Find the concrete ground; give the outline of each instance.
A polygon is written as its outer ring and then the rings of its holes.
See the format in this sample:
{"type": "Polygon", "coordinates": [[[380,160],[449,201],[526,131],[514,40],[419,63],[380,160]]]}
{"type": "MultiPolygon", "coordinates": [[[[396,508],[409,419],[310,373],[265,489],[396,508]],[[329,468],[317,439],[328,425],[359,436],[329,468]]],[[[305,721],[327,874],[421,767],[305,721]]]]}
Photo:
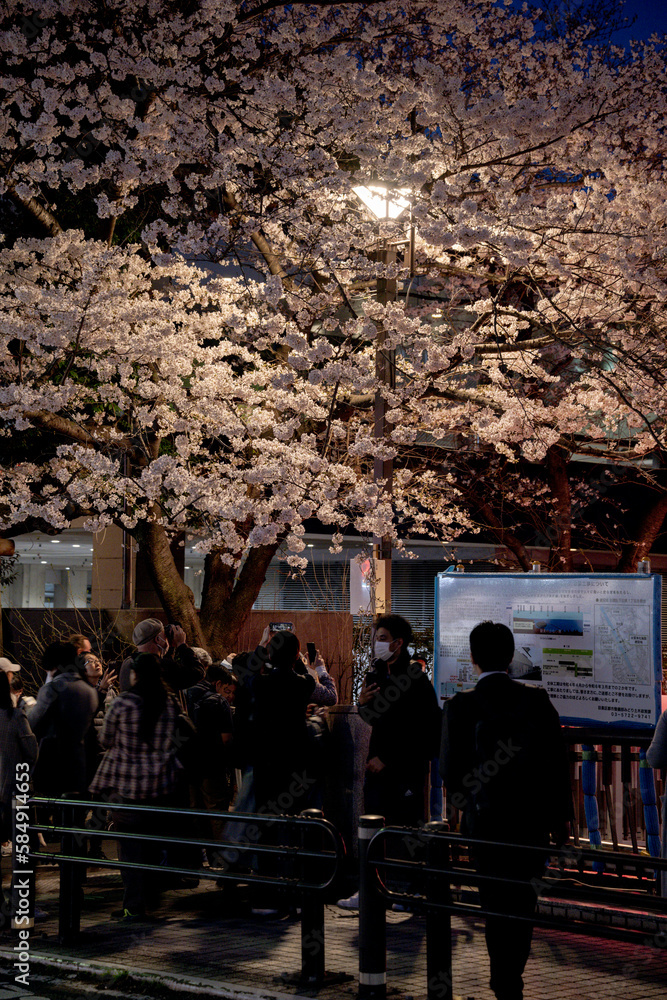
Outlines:
{"type": "MultiPolygon", "coordinates": [[[[327,905],[325,920],[327,982],[316,992],[294,982],[301,966],[300,920],[251,917],[244,906],[228,900],[227,891],[203,879],[198,889],[166,892],[156,923],[120,924],[109,917],[121,904],[122,890],[120,876],[112,869],[88,869],[80,941],[67,947],[57,942],[58,869],[44,867],[38,871],[38,903],[50,914],[30,932],[31,970],[39,976],[50,969],[65,979],[81,972],[98,974],[109,994],[130,975],[138,991],[143,983],[150,994],[156,982],[173,988],[178,995],[195,993],[246,1000],[266,1000],[281,997],[355,998],[357,991],[358,919],[356,912],[327,905]]],[[[525,1000],[662,1000],[667,994],[667,934],[647,935],[643,944],[614,941],[536,928],[532,954],[525,975],[525,1000]]],[[[426,998],[426,917],[388,911],[387,916],[387,996],[393,1000],[426,998]]],[[[457,997],[494,1000],[488,985],[488,963],[481,920],[453,919],[453,985],[457,997]]],[[[6,929],[0,937],[0,969],[11,976],[15,935],[6,929]]],[[[0,984],[0,998],[40,995],[39,985],[32,985],[29,991],[4,993],[0,984]]]]}

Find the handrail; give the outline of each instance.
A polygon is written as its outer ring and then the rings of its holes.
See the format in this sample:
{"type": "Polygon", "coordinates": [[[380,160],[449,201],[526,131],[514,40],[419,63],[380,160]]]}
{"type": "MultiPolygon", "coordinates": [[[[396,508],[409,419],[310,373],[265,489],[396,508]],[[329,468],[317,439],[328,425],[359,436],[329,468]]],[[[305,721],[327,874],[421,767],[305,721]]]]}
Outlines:
{"type": "MultiPolygon", "coordinates": [[[[233,812],[219,812],[169,808],[126,803],[113,803],[110,807],[100,801],[66,798],[59,799],[34,796],[29,799],[28,804],[56,809],[67,807],[78,809],[112,808],[116,810],[145,813],[177,815],[189,818],[223,819],[231,823],[247,823],[266,827],[278,825],[287,828],[317,829],[328,836],[332,850],[309,850],[301,845],[273,845],[254,842],[246,843],[238,839],[187,838],[161,834],[148,837],[143,833],[97,830],[72,825],[33,823],[30,827],[37,832],[77,836],[81,838],[97,837],[102,839],[154,841],[169,846],[189,846],[215,849],[216,853],[222,853],[226,850],[242,853],[261,854],[333,862],[333,870],[325,881],[303,882],[281,876],[280,880],[296,888],[323,893],[332,886],[339,874],[339,868],[345,856],[345,847],[339,832],[328,820],[315,816],[291,816],[233,812]]],[[[193,874],[194,869],[177,869],[166,866],[140,865],[128,862],[97,860],[100,867],[127,868],[183,874],[193,874]]],[[[29,856],[56,861],[71,861],[77,863],[88,863],[86,858],[76,854],[39,851],[31,851],[29,856]]],[[[212,872],[197,868],[198,877],[216,879],[223,878],[238,879],[238,873],[220,868],[212,872]]],[[[253,876],[244,872],[244,881],[253,881],[260,884],[271,876],[253,876]]]]}
{"type": "Polygon", "coordinates": [[[60,813],[61,821],[50,823],[29,823],[30,832],[60,834],[62,847],[58,853],[30,849],[29,857],[59,862],[61,868],[59,931],[60,941],[69,943],[76,940],[80,931],[81,902],[76,867],[90,864],[88,857],[77,851],[77,845],[92,837],[125,841],[154,842],[164,848],[172,846],[207,847],[222,855],[226,866],[212,869],[182,867],[97,859],[95,864],[105,868],[128,869],[209,879],[240,881],[271,887],[282,887],[299,897],[301,912],[302,961],[301,980],[310,985],[321,983],[325,976],[324,956],[324,895],[339,880],[346,847],[337,829],[317,809],[307,809],[297,816],[274,814],[204,811],[129,803],[103,802],[70,797],[59,799],[32,795],[26,805],[60,813]],[[190,820],[214,818],[235,825],[236,831],[223,840],[126,831],[90,829],[76,823],[74,819],[92,809],[175,816],[190,820]],[[244,854],[289,859],[292,865],[291,873],[268,874],[235,869],[236,862],[244,854]],[[270,829],[281,828],[297,834],[298,842],[284,845],[264,844],[255,840],[255,833],[270,829]],[[246,828],[253,828],[253,837],[243,840],[246,828]]]}
{"type": "MultiPolygon", "coordinates": [[[[409,828],[387,826],[378,830],[369,842],[366,861],[377,869],[437,876],[448,876],[451,883],[459,884],[463,877],[469,885],[476,886],[489,881],[531,885],[539,896],[544,891],[557,898],[559,881],[568,879],[568,868],[546,869],[542,877],[527,882],[502,876],[488,876],[476,871],[473,864],[461,862],[437,865],[397,858],[383,857],[384,844],[392,838],[414,836],[415,831],[409,828]]],[[[632,857],[632,867],[641,867],[652,872],[667,870],[667,860],[647,856],[631,856],[616,852],[597,849],[542,846],[489,841],[437,829],[429,829],[428,823],[415,838],[425,851],[434,840],[449,848],[465,848],[465,852],[481,848],[490,848],[499,853],[517,852],[530,853],[538,857],[560,857],[564,862],[586,860],[593,862],[604,861],[606,866],[628,867],[628,858],[632,857]]],[[[582,873],[591,877],[592,883],[578,883],[578,897],[580,902],[604,902],[608,905],[621,904],[628,910],[636,908],[651,909],[667,916],[667,899],[620,886],[596,887],[597,874],[591,871],[582,873]]],[[[418,895],[398,892],[388,888],[378,879],[378,891],[388,902],[421,903],[426,898],[418,895]]],[[[469,912],[473,908],[463,903],[444,906],[436,901],[431,900],[428,905],[454,911],[464,909],[469,912]]],[[[562,927],[564,923],[538,918],[534,921],[542,926],[562,927]]],[[[647,882],[655,887],[655,873],[647,882]]],[[[473,912],[486,915],[485,911],[475,907],[473,912]]],[[[564,885],[574,895],[571,884],[564,885]]],[[[620,873],[616,876],[620,879],[627,877],[620,873]]],[[[583,875],[577,870],[577,879],[583,875]]]]}
{"type": "Polygon", "coordinates": [[[571,858],[575,855],[591,860],[597,860],[601,857],[610,862],[628,866],[642,865],[651,869],[667,870],[667,860],[651,856],[603,850],[598,848],[587,848],[568,844],[558,847],[551,845],[543,845],[515,844],[510,842],[486,840],[448,831],[431,829],[431,823],[421,828],[390,826],[382,826],[374,836],[373,841],[381,834],[385,835],[389,834],[402,836],[411,835],[414,841],[426,841],[435,837],[453,844],[471,845],[475,847],[487,847],[526,851],[539,855],[560,855],[565,858],[571,858]]]}
{"type": "MultiPolygon", "coordinates": [[[[450,832],[442,822],[435,822],[418,829],[384,825],[382,816],[369,815],[360,817],[359,998],[386,996],[386,907],[398,902],[426,914],[427,1000],[453,1000],[451,937],[451,914],[497,917],[590,936],[646,942],[648,933],[662,949],[667,941],[667,899],[621,885],[623,868],[642,868],[651,873],[645,884],[653,890],[657,871],[667,871],[667,860],[577,846],[529,845],[490,841],[450,832]],[[595,885],[596,872],[586,872],[594,884],[578,886],[575,894],[568,878],[568,867],[547,870],[541,878],[511,878],[506,871],[496,874],[476,870],[473,858],[491,850],[496,854],[518,852],[544,858],[558,856],[563,864],[604,861],[606,870],[617,865],[619,886],[605,888],[595,885]],[[488,882],[533,888],[537,897],[544,895],[552,913],[532,916],[487,910],[465,898],[465,886],[478,887],[488,882]],[[554,915],[560,881],[567,897],[567,918],[554,915]],[[412,882],[409,889],[396,890],[385,883],[387,873],[412,882]],[[412,857],[385,856],[393,841],[412,857]],[[581,908],[577,916],[571,912],[577,902],[581,908]]],[[[582,874],[575,868],[577,881],[582,874]]]]}

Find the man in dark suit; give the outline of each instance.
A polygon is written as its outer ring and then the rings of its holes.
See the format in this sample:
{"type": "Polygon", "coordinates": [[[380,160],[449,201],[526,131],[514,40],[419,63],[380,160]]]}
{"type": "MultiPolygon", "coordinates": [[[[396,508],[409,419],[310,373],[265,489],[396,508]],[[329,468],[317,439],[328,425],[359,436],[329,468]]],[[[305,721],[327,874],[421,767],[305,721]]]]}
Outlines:
{"type": "MultiPolygon", "coordinates": [[[[567,756],[558,716],[545,690],[513,681],[507,673],[514,654],[514,638],[508,626],[488,621],[475,626],[470,635],[471,660],[479,679],[474,689],[454,696],[444,707],[441,769],[449,806],[462,810],[462,832],[473,838],[504,843],[547,847],[551,837],[559,847],[567,840],[572,807],[567,756]]],[[[482,909],[498,915],[486,918],[486,937],[491,969],[490,985],[498,1000],[523,1000],[522,974],[530,951],[537,894],[531,882],[542,874],[547,854],[502,848],[475,848],[473,856],[480,880],[479,892],[482,909]],[[510,884],[508,878],[528,884],[510,884]]]]}

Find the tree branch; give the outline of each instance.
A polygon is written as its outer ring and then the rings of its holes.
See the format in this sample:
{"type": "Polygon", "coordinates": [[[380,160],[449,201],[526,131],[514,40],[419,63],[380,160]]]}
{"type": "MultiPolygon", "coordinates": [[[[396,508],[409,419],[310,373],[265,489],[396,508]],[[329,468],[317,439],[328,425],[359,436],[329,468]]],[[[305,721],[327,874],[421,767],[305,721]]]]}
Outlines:
{"type": "Polygon", "coordinates": [[[487,525],[498,539],[499,543],[508,549],[513,553],[523,570],[527,573],[531,568],[531,560],[525,546],[513,532],[504,526],[488,503],[482,502],[478,507],[478,511],[487,525]]]}
{"type": "Polygon", "coordinates": [[[617,567],[617,572],[636,572],[638,561],[648,556],[654,543],[661,531],[667,514],[667,493],[665,493],[641,515],[634,531],[634,540],[624,543],[617,567]]]}
{"type": "Polygon", "coordinates": [[[92,448],[97,447],[100,443],[85,428],[69,419],[47,411],[29,411],[24,414],[24,418],[45,429],[66,437],[92,448]]]}
{"type": "Polygon", "coordinates": [[[96,427],[96,436],[87,431],[85,427],[68,418],[46,411],[29,411],[22,415],[37,426],[70,439],[93,449],[98,449],[102,446],[108,446],[113,445],[119,449],[134,453],[136,448],[129,437],[114,437],[109,430],[105,430],[96,427]]]}
{"type": "MultiPolygon", "coordinates": [[[[277,254],[274,252],[269,243],[261,232],[258,230],[251,234],[251,239],[264,258],[269,268],[271,274],[279,276],[282,279],[289,279],[277,254]]],[[[224,190],[223,195],[223,199],[229,208],[233,211],[240,212],[240,209],[234,196],[231,192],[224,190]]]]}
{"type": "Polygon", "coordinates": [[[54,215],[37,201],[34,197],[24,198],[18,194],[13,182],[6,181],[6,191],[10,198],[32,216],[51,236],[55,236],[63,232],[62,227],[54,215]]]}

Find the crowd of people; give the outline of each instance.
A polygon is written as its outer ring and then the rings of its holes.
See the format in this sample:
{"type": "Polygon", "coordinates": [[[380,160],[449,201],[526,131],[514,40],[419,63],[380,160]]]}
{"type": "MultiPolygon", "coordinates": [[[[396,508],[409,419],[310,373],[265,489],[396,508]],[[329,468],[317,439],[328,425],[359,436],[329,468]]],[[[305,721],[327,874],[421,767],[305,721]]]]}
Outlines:
{"type": "MultiPolygon", "coordinates": [[[[202,865],[224,866],[227,854],[214,845],[229,838],[234,823],[219,813],[296,814],[309,807],[323,808],[328,761],[326,711],[337,702],[336,686],[318,650],[304,654],[293,630],[266,628],[257,647],[216,662],[205,649],[189,647],[183,630],[151,618],[138,622],[133,634],[134,651],[115,670],[104,664],[84,635],[75,634],[47,646],[42,655],[44,682],[33,699],[23,693],[20,665],[0,656],[0,834],[5,842],[11,836],[11,803],[17,762],[25,762],[31,769],[35,794],[51,799],[73,794],[100,804],[88,815],[87,856],[99,856],[102,834],[110,823],[117,833],[144,834],[119,840],[119,861],[193,871],[202,865]],[[197,837],[209,845],[204,853],[190,846],[160,843],[160,835],[186,840],[197,837]],[[198,815],[198,828],[183,825],[188,807],[198,815]],[[159,806],[160,812],[137,811],[137,805],[159,806]]],[[[508,672],[514,653],[514,636],[504,624],[481,622],[470,634],[471,659],[478,679],[475,687],[448,700],[442,712],[422,658],[410,655],[412,632],[406,619],[393,613],[376,619],[372,661],[359,696],[359,712],[371,729],[364,785],[364,812],[382,815],[389,825],[416,827],[428,818],[428,772],[439,766],[451,811],[462,817],[462,832],[497,846],[479,847],[473,855],[483,908],[491,912],[486,924],[492,988],[498,1000],[522,1000],[522,973],[529,953],[537,895],[531,885],[543,869],[549,845],[566,843],[572,810],[568,762],[558,716],[544,690],[513,681],[508,672]],[[502,843],[542,848],[545,854],[505,850],[502,843]]],[[[197,878],[123,866],[124,899],[116,918],[128,922],[145,918],[165,888],[196,886],[197,878]]],[[[648,759],[653,766],[667,766],[667,713],[661,720],[648,759]]],[[[277,899],[270,895],[253,909],[258,914],[276,913],[277,899]]],[[[254,854],[248,863],[261,873],[263,861],[254,854]]],[[[357,893],[338,905],[358,907],[357,893]]]]}
{"type": "MultiPolygon", "coordinates": [[[[211,840],[212,845],[223,837],[224,823],[217,814],[234,807],[249,811],[291,813],[322,804],[328,730],[324,717],[327,707],[337,703],[337,689],[318,650],[311,659],[302,654],[299,640],[291,631],[274,632],[267,626],[256,649],[215,662],[207,650],[187,645],[184,629],[149,618],[137,623],[132,636],[134,650],[114,669],[104,664],[85,635],[73,634],[47,645],[40,659],[44,682],[34,698],[22,695],[21,665],[0,657],[0,835],[9,850],[13,780],[18,759],[30,765],[35,795],[55,799],[70,795],[101,803],[87,818],[90,833],[85,848],[89,858],[101,857],[102,837],[108,826],[120,833],[143,833],[145,837],[119,839],[119,860],[191,870],[205,864],[224,863],[212,847],[202,853],[186,848],[161,847],[155,835],[211,840]],[[177,809],[190,809],[212,816],[186,828],[177,809]],[[302,793],[287,799],[280,794],[293,783],[293,774],[303,774],[302,793]],[[130,807],[146,804],[168,810],[168,814],[148,813],[130,807]]],[[[196,877],[172,877],[123,867],[124,897],[118,920],[140,920],[157,904],[162,889],[197,885],[196,877]]],[[[42,809],[38,819],[47,821],[50,811],[42,809]]],[[[77,818],[81,826],[86,819],[82,810],[77,818]]]]}

